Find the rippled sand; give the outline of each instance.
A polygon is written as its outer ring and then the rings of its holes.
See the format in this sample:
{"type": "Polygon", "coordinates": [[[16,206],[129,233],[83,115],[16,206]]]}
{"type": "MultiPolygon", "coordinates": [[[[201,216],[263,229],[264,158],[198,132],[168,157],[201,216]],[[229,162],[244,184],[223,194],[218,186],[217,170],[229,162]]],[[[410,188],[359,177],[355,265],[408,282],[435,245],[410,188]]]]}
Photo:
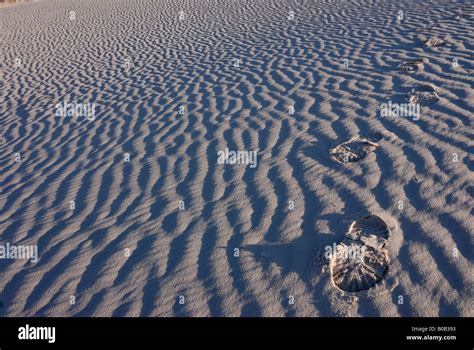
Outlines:
{"type": "Polygon", "coordinates": [[[473,115],[474,11],[467,1],[415,0],[319,1],[233,0],[140,0],[43,0],[37,3],[0,9],[0,244],[38,246],[39,261],[0,259],[0,316],[466,316],[473,316],[473,115]],[[381,216],[391,233],[385,247],[388,270],[378,271],[375,286],[359,292],[342,291],[333,281],[330,261],[322,256],[326,248],[342,242],[352,222],[371,214],[381,216]],[[404,103],[413,91],[435,92],[439,99],[426,100],[419,119],[380,115],[381,103],[404,103]],[[259,152],[255,169],[245,164],[219,164],[217,152],[223,149],[259,152]],[[55,115],[57,103],[95,104],[95,118],[55,115]],[[350,142],[351,159],[336,161],[328,151],[353,138],[368,140],[371,149],[350,142]],[[445,45],[432,41],[422,44],[433,37],[444,39],[445,45]],[[413,64],[403,62],[423,58],[413,64]]]}

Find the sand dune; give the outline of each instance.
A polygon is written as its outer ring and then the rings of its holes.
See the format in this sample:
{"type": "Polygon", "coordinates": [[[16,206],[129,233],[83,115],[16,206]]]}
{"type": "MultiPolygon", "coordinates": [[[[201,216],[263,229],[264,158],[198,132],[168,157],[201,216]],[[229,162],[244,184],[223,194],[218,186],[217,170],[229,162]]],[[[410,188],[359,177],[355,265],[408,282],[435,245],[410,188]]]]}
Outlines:
{"type": "Polygon", "coordinates": [[[0,258],[0,316],[474,316],[473,293],[473,118],[474,8],[466,1],[319,0],[315,1],[239,0],[45,0],[0,10],[0,244],[38,246],[38,261],[0,258]],[[335,282],[332,271],[335,262],[323,255],[326,249],[342,242],[356,221],[373,214],[383,221],[391,237],[375,252],[384,267],[370,273],[370,282],[361,284],[344,274],[335,282]],[[218,152],[223,150],[257,152],[257,165],[218,163],[218,152]],[[380,115],[383,103],[405,104],[410,102],[421,104],[419,116],[380,115]],[[336,160],[330,153],[336,148],[340,152],[336,160]]]}

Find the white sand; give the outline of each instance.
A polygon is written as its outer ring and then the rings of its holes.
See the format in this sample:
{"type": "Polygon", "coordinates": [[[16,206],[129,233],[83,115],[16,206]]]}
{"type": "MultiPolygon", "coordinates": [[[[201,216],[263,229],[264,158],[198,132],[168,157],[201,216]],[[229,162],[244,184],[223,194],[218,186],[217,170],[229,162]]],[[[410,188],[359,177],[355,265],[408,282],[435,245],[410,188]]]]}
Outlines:
{"type": "Polygon", "coordinates": [[[247,0],[43,0],[37,3],[0,9],[0,245],[38,245],[39,261],[0,259],[0,315],[9,316],[178,316],[474,316],[473,295],[473,118],[474,12],[459,12],[469,1],[414,0],[318,1],[247,0]],[[384,278],[367,292],[342,292],[333,283],[327,261],[319,256],[326,246],[340,243],[353,220],[375,213],[384,219],[391,232],[386,248],[390,263],[384,278]],[[440,99],[422,108],[420,119],[379,115],[381,103],[405,101],[413,86],[431,83],[440,99]],[[328,150],[356,135],[376,136],[378,148],[356,163],[339,163],[332,159],[328,150]],[[224,149],[258,151],[258,166],[217,164],[217,152],[224,149]],[[95,103],[96,119],[54,116],[56,103],[95,103]],[[416,73],[399,72],[397,68],[404,60],[423,57],[428,59],[416,73]],[[448,43],[438,47],[421,46],[421,40],[439,37],[448,43]],[[123,162],[127,152],[131,162],[123,162]],[[396,19],[402,9],[403,20],[396,19]]]}

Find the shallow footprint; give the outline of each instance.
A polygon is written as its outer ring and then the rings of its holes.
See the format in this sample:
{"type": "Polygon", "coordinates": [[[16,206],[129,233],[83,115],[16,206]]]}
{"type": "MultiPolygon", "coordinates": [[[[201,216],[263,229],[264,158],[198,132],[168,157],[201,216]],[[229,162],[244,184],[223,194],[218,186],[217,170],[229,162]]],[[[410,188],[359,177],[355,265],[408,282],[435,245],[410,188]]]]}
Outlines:
{"type": "Polygon", "coordinates": [[[382,220],[379,216],[375,215],[370,215],[362,218],[354,222],[350,225],[348,233],[347,232],[346,237],[354,241],[359,241],[362,243],[371,247],[380,249],[380,248],[384,247],[388,240],[390,235],[388,227],[384,220],[382,220]]]}
{"type": "Polygon", "coordinates": [[[329,150],[332,157],[337,161],[341,163],[357,162],[362,159],[368,154],[374,151],[378,146],[378,144],[364,137],[357,136],[329,150]]]}
{"type": "Polygon", "coordinates": [[[426,63],[429,61],[425,58],[421,58],[417,59],[413,59],[405,61],[398,66],[398,71],[401,72],[410,72],[408,73],[414,72],[423,68],[424,63],[426,63]]]}
{"type": "Polygon", "coordinates": [[[455,18],[459,19],[468,19],[474,17],[474,6],[470,5],[472,6],[466,6],[460,9],[460,14],[455,18]]]}
{"type": "Polygon", "coordinates": [[[426,25],[423,27],[419,28],[418,27],[416,31],[419,32],[428,32],[435,28],[436,24],[435,23],[431,23],[431,24],[426,25]]]}
{"type": "Polygon", "coordinates": [[[330,266],[332,281],[339,289],[350,292],[357,292],[366,290],[372,287],[378,282],[382,280],[388,268],[389,259],[385,249],[378,249],[367,246],[357,242],[353,242],[346,240],[337,245],[337,251],[331,259],[330,266]]]}
{"type": "Polygon", "coordinates": [[[430,85],[420,85],[413,88],[412,90],[408,95],[408,102],[412,104],[419,104],[422,106],[427,106],[433,103],[437,103],[440,99],[434,88],[430,85]]]}
{"type": "Polygon", "coordinates": [[[440,38],[436,37],[432,37],[431,39],[425,40],[422,41],[423,45],[430,47],[437,47],[446,45],[447,43],[446,41],[440,38]]]}

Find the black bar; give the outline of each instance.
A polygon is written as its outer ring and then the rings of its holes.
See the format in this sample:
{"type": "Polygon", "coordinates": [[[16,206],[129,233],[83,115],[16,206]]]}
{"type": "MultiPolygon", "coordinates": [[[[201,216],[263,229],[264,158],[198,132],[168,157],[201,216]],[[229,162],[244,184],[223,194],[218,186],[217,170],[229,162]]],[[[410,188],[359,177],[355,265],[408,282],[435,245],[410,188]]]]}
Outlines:
{"type": "Polygon", "coordinates": [[[410,347],[436,347],[458,349],[460,344],[471,344],[466,348],[471,349],[474,343],[473,332],[473,318],[0,318],[0,350],[27,348],[35,348],[39,345],[49,348],[63,348],[67,345],[92,346],[102,340],[122,344],[131,341],[136,344],[146,337],[145,341],[170,336],[178,339],[189,336],[269,336],[273,337],[288,336],[310,336],[326,341],[334,340],[338,344],[349,344],[361,341],[368,348],[383,346],[382,340],[388,345],[395,344],[410,347]],[[46,340],[18,340],[19,328],[27,326],[32,327],[55,327],[55,343],[50,343],[46,340]],[[456,339],[437,340],[429,339],[408,340],[406,336],[455,336],[456,339]]]}

